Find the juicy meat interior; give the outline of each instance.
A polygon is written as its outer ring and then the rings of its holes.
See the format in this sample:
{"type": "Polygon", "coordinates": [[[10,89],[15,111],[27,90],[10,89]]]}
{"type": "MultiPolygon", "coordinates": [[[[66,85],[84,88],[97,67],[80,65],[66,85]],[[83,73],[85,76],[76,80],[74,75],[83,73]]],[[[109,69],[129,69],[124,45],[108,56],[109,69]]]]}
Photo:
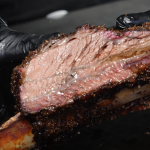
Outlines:
{"type": "MultiPolygon", "coordinates": [[[[53,110],[54,108],[62,106],[73,102],[75,98],[80,97],[80,98],[85,96],[89,93],[93,93],[101,87],[110,83],[120,84],[128,80],[134,81],[137,77],[139,72],[144,70],[150,63],[150,53],[149,49],[150,43],[150,31],[144,30],[140,27],[140,31],[135,30],[131,30],[120,32],[119,31],[107,30],[103,27],[93,27],[88,25],[84,25],[77,29],[76,32],[68,36],[63,36],[57,39],[50,40],[45,42],[39,49],[28,57],[23,64],[16,68],[14,71],[15,72],[13,77],[14,79],[17,73],[20,78],[20,83],[18,88],[19,92],[20,105],[21,109],[25,114],[32,113],[40,112],[40,110],[45,109],[53,110]]],[[[14,86],[12,92],[15,93],[16,88],[14,86]]]]}

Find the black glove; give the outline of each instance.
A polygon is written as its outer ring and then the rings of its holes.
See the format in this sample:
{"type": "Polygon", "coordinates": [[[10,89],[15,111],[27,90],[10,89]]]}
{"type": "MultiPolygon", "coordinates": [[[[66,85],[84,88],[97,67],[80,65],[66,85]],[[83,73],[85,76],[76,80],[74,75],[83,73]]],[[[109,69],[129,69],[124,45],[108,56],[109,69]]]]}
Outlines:
{"type": "Polygon", "coordinates": [[[59,33],[58,32],[50,34],[44,35],[43,35],[27,34],[19,32],[16,31],[9,28],[8,27],[6,23],[0,18],[0,65],[7,63],[14,62],[18,62],[22,60],[28,55],[29,51],[33,51],[34,50],[42,43],[47,39],[51,38],[55,36],[58,36],[59,33]]]}
{"type": "Polygon", "coordinates": [[[147,12],[136,13],[130,14],[126,14],[119,16],[116,20],[116,28],[121,29],[132,27],[135,25],[141,26],[142,24],[146,22],[150,22],[150,11],[145,11],[147,12]]]}
{"type": "MultiPolygon", "coordinates": [[[[9,28],[5,22],[0,18],[0,73],[4,73],[1,70],[2,67],[1,66],[4,64],[12,62],[20,62],[28,55],[29,51],[33,51],[34,50],[42,43],[47,39],[60,35],[59,34],[58,32],[50,34],[44,35],[43,35],[27,34],[19,32],[16,31],[9,28]]],[[[10,114],[6,111],[8,111],[6,107],[4,99],[2,95],[2,86],[0,83],[0,124],[10,117],[10,115],[12,116],[13,114],[10,114]]]]}

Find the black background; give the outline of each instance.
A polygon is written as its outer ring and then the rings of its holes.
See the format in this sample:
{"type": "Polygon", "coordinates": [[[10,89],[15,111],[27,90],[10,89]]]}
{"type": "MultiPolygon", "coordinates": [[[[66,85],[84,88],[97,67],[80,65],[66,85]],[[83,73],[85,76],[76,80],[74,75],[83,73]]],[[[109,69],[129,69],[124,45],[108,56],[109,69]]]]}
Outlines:
{"type": "Polygon", "coordinates": [[[85,8],[91,6],[108,2],[113,1],[115,0],[0,0],[0,16],[10,23],[8,24],[17,23],[22,21],[26,21],[30,19],[34,19],[40,17],[42,17],[48,13],[52,12],[53,11],[61,9],[65,9],[70,11],[78,9],[85,8]]]}

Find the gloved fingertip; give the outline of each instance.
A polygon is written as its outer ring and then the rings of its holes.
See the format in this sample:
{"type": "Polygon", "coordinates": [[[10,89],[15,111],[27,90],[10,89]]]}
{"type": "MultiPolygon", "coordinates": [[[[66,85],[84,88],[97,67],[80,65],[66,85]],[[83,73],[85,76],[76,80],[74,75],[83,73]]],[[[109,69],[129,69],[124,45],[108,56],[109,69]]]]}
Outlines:
{"type": "Polygon", "coordinates": [[[127,28],[126,24],[124,22],[124,16],[126,15],[123,15],[119,16],[116,20],[116,28],[118,29],[122,29],[127,28]]]}
{"type": "Polygon", "coordinates": [[[131,27],[132,27],[137,24],[137,25],[141,25],[141,22],[139,20],[135,21],[135,15],[133,14],[127,14],[119,16],[116,20],[116,27],[119,29],[125,29],[131,27]]]}

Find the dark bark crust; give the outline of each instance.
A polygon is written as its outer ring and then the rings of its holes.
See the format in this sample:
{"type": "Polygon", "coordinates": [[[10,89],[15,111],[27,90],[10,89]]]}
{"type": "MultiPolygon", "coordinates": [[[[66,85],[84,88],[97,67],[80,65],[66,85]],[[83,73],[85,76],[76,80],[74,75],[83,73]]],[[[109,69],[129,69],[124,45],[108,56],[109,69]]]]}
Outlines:
{"type": "Polygon", "coordinates": [[[146,98],[139,99],[135,101],[129,103],[120,107],[118,107],[114,109],[104,108],[103,111],[99,111],[91,112],[89,114],[89,111],[83,115],[81,119],[81,117],[78,116],[79,119],[75,116],[75,117],[77,120],[75,121],[69,121],[65,122],[57,121],[56,120],[60,120],[58,118],[54,120],[52,117],[53,122],[50,121],[51,119],[49,120],[48,124],[53,123],[53,129],[48,129],[46,125],[44,126],[43,122],[41,121],[37,122],[40,123],[37,125],[33,120],[33,126],[34,140],[35,140],[37,144],[35,148],[35,150],[46,150],[53,149],[59,145],[57,144],[59,144],[68,140],[73,137],[73,136],[79,132],[80,132],[83,127],[87,127],[91,126],[96,123],[101,123],[102,120],[109,119],[114,119],[119,116],[121,115],[125,115],[128,113],[135,112],[133,111],[143,110],[147,109],[147,106],[149,106],[149,103],[146,103],[150,101],[150,97],[144,97],[146,98]],[[67,124],[66,129],[64,125],[61,130],[59,130],[63,132],[58,132],[58,128],[57,130],[56,125],[58,123],[60,123],[67,124]],[[101,113],[101,115],[96,115],[96,113],[101,113]],[[78,121],[82,119],[82,125],[80,121],[78,121]],[[56,121],[56,123],[55,125],[54,122],[55,121],[56,121]],[[87,117],[86,119],[83,117],[87,117]],[[55,130],[54,128],[56,128],[56,131],[55,130]],[[41,124],[41,126],[38,125],[41,124]],[[71,125],[70,126],[70,127],[67,126],[71,125]],[[93,115],[92,117],[90,116],[93,115]],[[73,125],[74,123],[74,127],[73,125]]]}
{"type": "Polygon", "coordinates": [[[102,100],[107,99],[114,100],[114,95],[124,88],[128,88],[139,87],[144,85],[150,82],[150,76],[149,69],[138,76],[135,82],[126,81],[126,82],[111,88],[112,85],[110,84],[105,87],[105,86],[101,87],[100,92],[98,91],[92,94],[86,95],[85,99],[83,100],[79,99],[79,96],[75,99],[73,104],[70,104],[56,109],[52,112],[48,110],[43,110],[38,113],[33,115],[33,114],[28,115],[27,118],[31,123],[33,127],[33,134],[35,135],[34,138],[37,143],[37,147],[40,149],[46,149],[44,150],[52,149],[60,143],[60,142],[65,141],[69,138],[73,137],[73,135],[80,131],[82,127],[90,126],[94,124],[95,123],[99,123],[104,119],[112,117],[113,118],[126,113],[126,111],[130,111],[131,106],[132,106],[138,106],[139,103],[142,104],[143,110],[147,105],[147,103],[145,103],[139,99],[137,103],[132,101],[132,105],[130,106],[128,105],[124,105],[124,106],[113,109],[111,104],[108,105],[104,107],[99,106],[97,103],[102,100]]]}

